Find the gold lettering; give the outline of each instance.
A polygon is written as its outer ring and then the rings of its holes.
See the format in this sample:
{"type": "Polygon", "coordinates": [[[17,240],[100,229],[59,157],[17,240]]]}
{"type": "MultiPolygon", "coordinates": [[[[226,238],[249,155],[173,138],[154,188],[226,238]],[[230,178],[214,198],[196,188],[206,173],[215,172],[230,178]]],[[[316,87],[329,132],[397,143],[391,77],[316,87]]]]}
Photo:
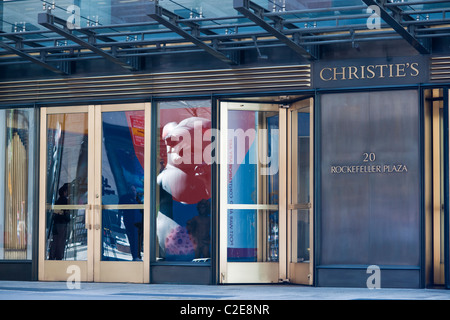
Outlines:
{"type": "Polygon", "coordinates": [[[371,75],[372,76],[367,76],[368,79],[373,79],[375,77],[374,66],[375,65],[369,65],[367,66],[367,70],[371,75]]]}
{"type": "Polygon", "coordinates": [[[357,74],[357,67],[355,66],[350,66],[349,69],[349,80],[352,80],[352,76],[353,76],[357,79],[359,79],[358,75],[357,74]]]}
{"type": "Polygon", "coordinates": [[[386,65],[376,65],[375,68],[378,68],[379,66],[379,71],[380,75],[379,78],[384,78],[384,72],[383,67],[389,67],[386,65]]]}
{"type": "Polygon", "coordinates": [[[409,74],[413,77],[415,77],[419,75],[418,64],[419,63],[412,63],[411,65],[411,69],[415,71],[415,73],[414,73],[409,74]]]}
{"type": "Polygon", "coordinates": [[[389,64],[389,78],[392,78],[393,76],[393,64],[389,64]]]}
{"type": "Polygon", "coordinates": [[[405,77],[406,75],[405,70],[405,66],[406,68],[405,64],[396,64],[397,70],[396,78],[397,77],[405,77]]]}
{"type": "Polygon", "coordinates": [[[332,80],[332,76],[331,76],[328,78],[324,78],[323,74],[326,70],[331,72],[333,70],[330,68],[323,68],[320,72],[320,78],[324,81],[328,81],[332,80]]]}
{"type": "Polygon", "coordinates": [[[419,62],[415,62],[411,63],[397,63],[383,64],[340,67],[327,67],[320,69],[319,76],[322,81],[335,81],[348,80],[371,79],[377,78],[381,79],[386,77],[393,78],[403,78],[408,76],[415,77],[420,75],[419,62]]]}
{"type": "Polygon", "coordinates": [[[337,80],[337,75],[342,75],[341,81],[342,80],[346,80],[345,73],[345,67],[341,67],[342,72],[337,72],[337,68],[335,68],[337,67],[333,68],[334,73],[334,77],[333,80],[337,80]]]}
{"type": "Polygon", "coordinates": [[[325,67],[320,70],[319,76],[322,81],[331,81],[352,80],[381,78],[400,78],[409,76],[416,77],[420,75],[419,62],[415,62],[413,63],[380,64],[374,65],[348,66],[330,67],[325,67]]]}
{"type": "Polygon", "coordinates": [[[388,165],[350,165],[334,166],[330,166],[330,174],[343,174],[364,173],[368,173],[368,174],[372,173],[376,174],[377,173],[399,173],[408,172],[407,166],[403,164],[392,164],[388,165]]]}

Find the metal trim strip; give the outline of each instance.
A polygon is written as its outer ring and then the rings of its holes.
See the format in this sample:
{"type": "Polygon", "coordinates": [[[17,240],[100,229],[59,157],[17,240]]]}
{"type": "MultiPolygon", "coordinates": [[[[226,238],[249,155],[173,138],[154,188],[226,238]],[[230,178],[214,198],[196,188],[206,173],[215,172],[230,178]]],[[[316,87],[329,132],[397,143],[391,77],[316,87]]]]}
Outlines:
{"type": "Polygon", "coordinates": [[[35,80],[3,82],[0,87],[0,103],[17,102],[41,102],[50,100],[65,99],[77,96],[85,98],[95,98],[140,95],[152,95],[178,93],[186,92],[194,94],[214,91],[219,92],[230,92],[244,89],[248,91],[272,88],[279,89],[296,87],[301,88],[311,88],[311,65],[296,65],[294,66],[285,66],[236,69],[206,70],[164,73],[76,78],[35,80]]]}

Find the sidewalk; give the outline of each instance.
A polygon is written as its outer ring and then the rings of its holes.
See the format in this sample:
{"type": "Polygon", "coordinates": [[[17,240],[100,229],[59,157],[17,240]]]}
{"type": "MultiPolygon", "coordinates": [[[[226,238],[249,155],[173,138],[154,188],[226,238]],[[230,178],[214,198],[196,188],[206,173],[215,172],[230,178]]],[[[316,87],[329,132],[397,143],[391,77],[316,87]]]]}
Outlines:
{"type": "Polygon", "coordinates": [[[65,282],[30,282],[0,281],[0,300],[217,300],[229,301],[234,300],[264,300],[268,301],[283,300],[420,300],[450,300],[450,290],[440,289],[374,289],[370,290],[365,288],[335,288],[311,287],[296,285],[188,285],[153,284],[104,283],[80,283],[80,289],[69,289],[65,282]]]}

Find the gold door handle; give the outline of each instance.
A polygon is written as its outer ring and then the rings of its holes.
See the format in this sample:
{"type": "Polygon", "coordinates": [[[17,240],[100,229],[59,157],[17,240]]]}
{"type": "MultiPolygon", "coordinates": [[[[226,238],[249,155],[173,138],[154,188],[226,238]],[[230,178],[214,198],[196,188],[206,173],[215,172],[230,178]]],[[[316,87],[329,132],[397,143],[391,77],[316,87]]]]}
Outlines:
{"type": "Polygon", "coordinates": [[[85,217],[85,228],[89,230],[93,229],[92,228],[91,218],[92,214],[92,210],[93,206],[91,204],[87,204],[86,206],[85,217]]]}
{"type": "Polygon", "coordinates": [[[100,230],[101,227],[99,222],[100,216],[101,205],[94,205],[94,229],[96,230],[100,230]]]}
{"type": "Polygon", "coordinates": [[[289,204],[288,206],[288,210],[304,210],[311,209],[312,206],[311,203],[303,203],[299,204],[289,204]]]}

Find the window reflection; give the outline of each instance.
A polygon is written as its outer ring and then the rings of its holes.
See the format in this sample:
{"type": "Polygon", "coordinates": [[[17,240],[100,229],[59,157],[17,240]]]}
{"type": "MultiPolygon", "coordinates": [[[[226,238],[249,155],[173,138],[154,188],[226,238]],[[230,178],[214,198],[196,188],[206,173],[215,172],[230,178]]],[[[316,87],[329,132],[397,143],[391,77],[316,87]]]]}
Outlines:
{"type": "Polygon", "coordinates": [[[121,111],[119,112],[103,112],[102,118],[102,205],[118,205],[120,209],[108,210],[102,210],[102,260],[116,260],[138,261],[143,259],[143,225],[144,169],[145,111],[121,111]]]}
{"type": "Polygon", "coordinates": [[[47,120],[47,204],[46,232],[47,244],[46,258],[50,260],[87,260],[87,233],[85,227],[85,207],[87,203],[88,169],[87,157],[88,147],[88,118],[86,113],[79,113],[75,114],[56,114],[48,115],[47,120]]]}
{"type": "Polygon", "coordinates": [[[102,210],[102,261],[139,261],[143,259],[143,210],[139,209],[120,209],[116,210],[102,210]]]}
{"type": "Polygon", "coordinates": [[[34,156],[34,136],[33,132],[35,124],[34,113],[32,109],[23,109],[21,110],[0,110],[0,148],[1,152],[0,163],[0,206],[0,259],[13,260],[20,260],[31,259],[33,196],[34,182],[33,178],[34,156]]]}
{"type": "Polygon", "coordinates": [[[107,112],[102,114],[102,204],[134,204],[143,203],[144,185],[144,162],[145,118],[144,111],[122,111],[118,112],[107,112]]]}
{"type": "Polygon", "coordinates": [[[279,211],[274,209],[279,203],[279,119],[278,112],[229,110],[228,115],[227,160],[227,203],[235,205],[269,205],[274,207],[262,210],[238,208],[227,210],[227,258],[229,262],[257,262],[278,261],[279,257],[279,211]]]}
{"type": "Polygon", "coordinates": [[[210,223],[211,216],[211,153],[211,129],[211,102],[207,101],[187,101],[165,102],[159,104],[159,144],[158,162],[159,166],[157,181],[158,185],[157,206],[158,212],[156,224],[157,228],[157,261],[189,261],[198,262],[209,261],[211,252],[210,223]]]}

